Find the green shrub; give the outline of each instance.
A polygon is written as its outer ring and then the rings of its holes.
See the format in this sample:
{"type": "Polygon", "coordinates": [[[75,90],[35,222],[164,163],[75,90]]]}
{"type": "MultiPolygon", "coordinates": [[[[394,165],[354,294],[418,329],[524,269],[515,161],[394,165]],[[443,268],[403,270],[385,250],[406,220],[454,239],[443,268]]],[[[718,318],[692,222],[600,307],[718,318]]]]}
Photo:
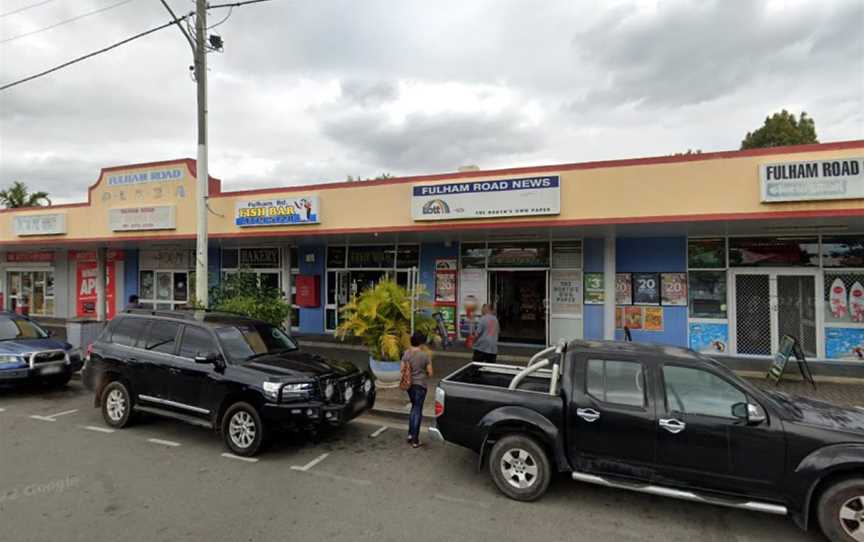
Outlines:
{"type": "Polygon", "coordinates": [[[260,285],[257,274],[242,270],[223,278],[219,285],[211,290],[210,297],[210,307],[215,310],[239,314],[267,322],[275,326],[282,327],[291,316],[291,306],[284,298],[282,292],[275,288],[260,285]]]}

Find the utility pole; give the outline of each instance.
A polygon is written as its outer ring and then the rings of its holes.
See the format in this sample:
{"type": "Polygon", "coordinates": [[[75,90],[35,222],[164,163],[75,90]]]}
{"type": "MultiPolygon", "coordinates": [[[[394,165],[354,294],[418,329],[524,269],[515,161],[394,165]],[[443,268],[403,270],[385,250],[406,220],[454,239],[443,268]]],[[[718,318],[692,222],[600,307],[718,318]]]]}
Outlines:
{"type": "Polygon", "coordinates": [[[196,194],[197,212],[196,229],[197,233],[196,244],[196,285],[195,298],[198,304],[206,308],[208,304],[208,209],[209,183],[207,137],[207,107],[206,26],[207,0],[196,0],[194,63],[194,70],[197,86],[197,113],[198,135],[196,170],[196,194]]]}

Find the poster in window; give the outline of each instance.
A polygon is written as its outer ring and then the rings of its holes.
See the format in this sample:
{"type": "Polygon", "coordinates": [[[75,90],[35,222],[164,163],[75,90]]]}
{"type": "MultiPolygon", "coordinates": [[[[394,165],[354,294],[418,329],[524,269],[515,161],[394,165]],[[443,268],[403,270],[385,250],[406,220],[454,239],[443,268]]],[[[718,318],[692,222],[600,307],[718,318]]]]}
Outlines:
{"type": "Polygon", "coordinates": [[[728,343],[728,323],[701,323],[691,322],[689,325],[689,340],[690,348],[697,352],[708,354],[721,354],[726,352],[728,343]]]}
{"type": "Polygon", "coordinates": [[[661,273],[662,305],[675,306],[686,306],[688,298],[687,293],[687,273],[661,273]]]}
{"type": "Polygon", "coordinates": [[[582,272],[573,270],[556,270],[550,271],[551,314],[556,315],[581,315],[582,299],[582,272]]]}
{"type": "Polygon", "coordinates": [[[584,304],[604,304],[604,280],[603,273],[585,273],[584,276],[585,285],[584,290],[584,304]]]}
{"type": "Polygon", "coordinates": [[[456,304],[456,293],[457,263],[457,259],[437,259],[435,269],[435,303],[456,304]]]}
{"type": "MultiPolygon", "coordinates": [[[[83,318],[96,316],[97,295],[96,291],[97,263],[93,261],[78,261],[77,266],[77,277],[76,316],[83,318]]],[[[115,293],[116,265],[113,261],[106,265],[106,278],[105,291],[107,314],[109,320],[113,318],[115,313],[115,293]]]]}
{"type": "Polygon", "coordinates": [[[615,323],[616,321],[615,327],[618,329],[623,329],[624,325],[624,307],[617,306],[615,312],[615,323]]]}
{"type": "Polygon", "coordinates": [[[659,305],[660,301],[660,290],[659,277],[658,273],[633,273],[633,303],[639,305],[659,305]]]}
{"type": "Polygon", "coordinates": [[[481,269],[463,269],[459,276],[459,325],[460,335],[464,337],[469,333],[473,326],[479,318],[480,307],[487,302],[487,293],[486,282],[487,274],[485,270],[481,269]],[[477,306],[473,312],[473,321],[470,325],[467,319],[465,305],[469,298],[477,306]]]}
{"type": "Polygon", "coordinates": [[[632,330],[638,330],[643,328],[643,312],[642,307],[627,306],[629,307],[624,307],[624,326],[632,330]]]}
{"type": "Polygon", "coordinates": [[[629,305],[633,304],[632,291],[632,278],[630,273],[616,273],[616,305],[629,305]]]}
{"type": "Polygon", "coordinates": [[[663,324],[663,307],[644,307],[643,328],[646,331],[662,332],[664,327],[663,324]]]}

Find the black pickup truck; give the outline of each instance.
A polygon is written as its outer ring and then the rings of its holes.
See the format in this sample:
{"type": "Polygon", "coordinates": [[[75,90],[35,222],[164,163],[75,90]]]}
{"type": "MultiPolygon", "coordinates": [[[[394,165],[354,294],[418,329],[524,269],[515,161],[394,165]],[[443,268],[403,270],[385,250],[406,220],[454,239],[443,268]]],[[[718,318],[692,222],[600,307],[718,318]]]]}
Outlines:
{"type": "Polygon", "coordinates": [[[540,351],[526,367],[474,362],[443,379],[436,391],[436,426],[432,435],[479,452],[479,467],[486,465],[499,490],[515,500],[532,501],[542,496],[555,472],[566,472],[576,481],[761,512],[790,515],[803,530],[815,521],[831,541],[864,542],[864,410],[851,409],[759,388],[743,380],[715,360],[686,349],[626,342],[577,341],[540,351]]]}

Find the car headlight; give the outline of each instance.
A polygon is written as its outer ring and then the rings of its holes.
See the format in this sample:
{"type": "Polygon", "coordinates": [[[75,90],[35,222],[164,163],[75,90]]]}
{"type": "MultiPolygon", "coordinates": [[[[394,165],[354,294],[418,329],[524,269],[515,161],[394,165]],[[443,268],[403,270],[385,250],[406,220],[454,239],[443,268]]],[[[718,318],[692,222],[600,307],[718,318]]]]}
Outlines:
{"type": "Polygon", "coordinates": [[[335,388],[332,383],[328,383],[325,387],[324,392],[325,397],[327,400],[331,400],[335,392],[335,388]]]}
{"type": "Polygon", "coordinates": [[[262,386],[265,397],[273,401],[278,401],[279,399],[280,390],[282,387],[282,383],[273,382],[269,382],[265,381],[262,386]]]}
{"type": "Polygon", "coordinates": [[[365,393],[368,394],[371,392],[372,388],[372,383],[370,379],[368,378],[364,378],[362,386],[365,393]]]}
{"type": "Polygon", "coordinates": [[[314,384],[310,382],[305,382],[301,383],[289,383],[282,386],[282,400],[290,400],[307,398],[314,388],[314,384]]]}
{"type": "Polygon", "coordinates": [[[345,395],[345,401],[347,402],[351,400],[353,396],[354,392],[353,388],[349,386],[345,389],[344,397],[345,395]]]}
{"type": "Polygon", "coordinates": [[[15,355],[0,355],[0,365],[13,364],[19,364],[24,362],[21,356],[15,355]]]}

